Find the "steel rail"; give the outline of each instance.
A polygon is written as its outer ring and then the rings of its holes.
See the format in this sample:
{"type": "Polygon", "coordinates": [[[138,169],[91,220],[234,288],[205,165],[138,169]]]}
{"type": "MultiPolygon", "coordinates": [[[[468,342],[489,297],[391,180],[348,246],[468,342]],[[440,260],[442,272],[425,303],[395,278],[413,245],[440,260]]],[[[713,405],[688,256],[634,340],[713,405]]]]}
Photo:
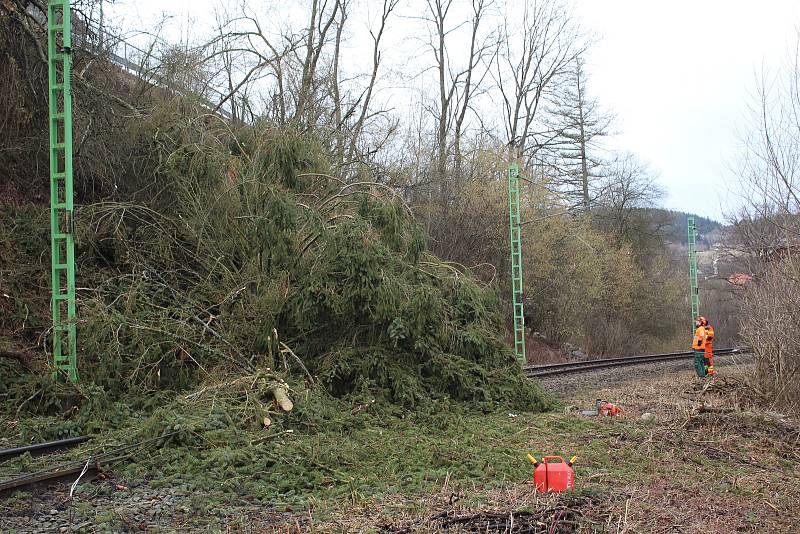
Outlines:
{"type": "Polygon", "coordinates": [[[88,435],[35,444],[0,450],[0,460],[22,455],[27,452],[34,453],[44,453],[65,448],[69,448],[85,442],[91,439],[88,435]]]}
{"type": "Polygon", "coordinates": [[[84,460],[74,462],[48,470],[44,470],[29,474],[24,474],[17,477],[0,482],[0,497],[5,496],[13,492],[32,485],[42,483],[55,483],[65,478],[72,477],[81,473],[86,469],[87,480],[91,480],[95,476],[103,471],[103,467],[109,467],[114,464],[129,459],[131,455],[124,455],[110,458],[90,457],[84,460]]]}
{"type": "MultiPolygon", "coordinates": [[[[168,438],[183,431],[181,430],[175,431],[101,453],[88,456],[78,460],[74,460],[37,471],[32,473],[20,474],[10,479],[0,481],[0,497],[34,484],[47,482],[52,483],[80,472],[88,462],[88,472],[94,475],[101,472],[104,467],[108,467],[118,462],[130,459],[136,450],[157,441],[168,438]]],[[[89,475],[88,480],[93,477],[89,475]]]]}
{"type": "MultiPolygon", "coordinates": [[[[528,366],[523,369],[527,377],[541,377],[585,371],[603,368],[659,362],[693,358],[693,351],[683,351],[683,352],[643,355],[565,363],[534,366],[528,366]]],[[[734,348],[713,350],[715,355],[726,355],[744,353],[746,349],[734,348]]]]}

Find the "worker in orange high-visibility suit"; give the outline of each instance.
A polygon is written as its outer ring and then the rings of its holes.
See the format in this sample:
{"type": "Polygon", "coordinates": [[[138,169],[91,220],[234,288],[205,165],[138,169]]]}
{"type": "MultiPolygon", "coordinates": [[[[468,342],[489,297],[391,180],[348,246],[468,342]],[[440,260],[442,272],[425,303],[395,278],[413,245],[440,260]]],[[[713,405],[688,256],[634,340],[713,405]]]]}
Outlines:
{"type": "Polygon", "coordinates": [[[707,376],[713,376],[715,373],[713,365],[713,348],[714,330],[712,326],[706,322],[705,329],[705,343],[704,350],[705,370],[707,376]]]}
{"type": "Polygon", "coordinates": [[[701,316],[695,321],[696,329],[692,344],[692,348],[694,352],[694,366],[698,377],[704,377],[714,373],[712,361],[713,348],[712,348],[714,332],[712,327],[709,326],[705,317],[701,316]]]}

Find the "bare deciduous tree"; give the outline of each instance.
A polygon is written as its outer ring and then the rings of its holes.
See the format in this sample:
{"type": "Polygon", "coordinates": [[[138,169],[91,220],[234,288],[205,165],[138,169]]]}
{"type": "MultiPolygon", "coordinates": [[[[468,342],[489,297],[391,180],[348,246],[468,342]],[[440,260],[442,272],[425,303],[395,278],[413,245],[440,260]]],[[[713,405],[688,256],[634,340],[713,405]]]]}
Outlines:
{"type": "Polygon", "coordinates": [[[442,184],[445,180],[448,149],[448,134],[450,129],[451,113],[451,106],[456,90],[456,83],[450,83],[451,76],[446,38],[452,30],[447,28],[448,16],[454,0],[426,0],[428,9],[428,15],[426,19],[431,27],[431,36],[429,44],[434,56],[436,73],[438,78],[438,106],[434,112],[434,116],[436,127],[436,154],[435,175],[442,184]]]}
{"type": "Polygon", "coordinates": [[[452,0],[426,0],[427,12],[423,18],[429,30],[429,38],[426,45],[432,53],[434,60],[433,68],[437,79],[437,102],[429,109],[434,122],[435,157],[432,172],[439,190],[439,200],[445,210],[452,197],[451,186],[452,178],[459,179],[463,172],[463,140],[475,97],[483,91],[483,84],[488,74],[491,56],[495,51],[493,32],[485,32],[486,19],[494,4],[494,0],[471,0],[469,19],[455,19],[458,7],[452,0]],[[467,41],[469,49],[463,62],[450,51],[457,43],[462,43],[465,48],[467,41]],[[450,162],[454,161],[453,176],[449,176],[450,162]],[[463,34],[467,28],[469,32],[465,39],[463,34]]]}
{"type": "Polygon", "coordinates": [[[373,95],[375,90],[382,56],[381,48],[389,17],[399,4],[399,0],[384,0],[377,30],[370,28],[370,34],[373,42],[372,55],[373,62],[368,83],[362,94],[348,107],[345,120],[357,114],[357,118],[352,127],[349,145],[345,161],[348,163],[353,162],[357,151],[358,144],[362,137],[366,123],[369,117],[373,95]]]}
{"type": "MultiPolygon", "coordinates": [[[[496,46],[493,34],[481,36],[480,28],[488,10],[493,7],[493,0],[472,0],[472,11],[470,25],[470,45],[467,65],[463,72],[464,79],[462,87],[456,89],[458,96],[457,108],[455,111],[453,140],[455,165],[454,174],[457,180],[462,177],[462,165],[463,161],[462,142],[467,114],[471,108],[474,96],[483,90],[484,81],[489,73],[492,60],[491,54],[496,53],[496,46]]],[[[456,78],[460,77],[462,72],[456,78]]]]}
{"type": "Polygon", "coordinates": [[[757,378],[765,393],[789,410],[797,410],[800,405],[800,389],[795,378],[800,370],[800,257],[800,41],[793,63],[773,81],[762,75],[750,133],[745,140],[745,148],[741,168],[744,207],[734,220],[734,234],[743,248],[750,253],[755,280],[744,292],[742,320],[742,338],[753,348],[757,358],[757,378]]]}
{"type": "Polygon", "coordinates": [[[303,34],[286,27],[279,35],[265,29],[259,16],[251,11],[243,4],[239,15],[231,17],[220,15],[217,21],[216,35],[203,45],[204,63],[212,65],[221,60],[222,64],[217,70],[223,75],[223,83],[228,89],[228,93],[220,101],[215,112],[229,100],[235,99],[243,93],[252,92],[257,84],[268,92],[264,97],[266,104],[262,112],[269,119],[280,125],[286,125],[296,114],[296,108],[292,104],[293,99],[290,90],[288,73],[295,67],[290,63],[304,40],[303,34]]]}
{"type": "Polygon", "coordinates": [[[266,103],[261,116],[279,125],[291,125],[302,130],[318,129],[326,131],[331,155],[343,175],[348,176],[356,165],[379,150],[396,129],[396,123],[385,121],[380,135],[368,137],[367,128],[386,111],[373,108],[382,60],[382,49],[390,18],[399,4],[400,0],[384,0],[376,26],[369,30],[372,41],[372,68],[368,71],[346,72],[347,66],[342,57],[352,16],[352,0],[309,0],[308,18],[302,27],[295,21],[295,29],[289,23],[278,29],[270,29],[261,22],[263,18],[243,5],[239,16],[219,20],[216,37],[206,45],[206,62],[222,61],[221,74],[229,93],[220,104],[237,99],[240,107],[258,94],[266,103]]]}
{"type": "Polygon", "coordinates": [[[341,0],[311,0],[311,15],[305,38],[305,58],[299,62],[302,66],[302,76],[297,90],[295,111],[295,121],[307,128],[316,125],[320,111],[315,104],[317,81],[317,70],[322,53],[326,46],[329,32],[336,19],[341,6],[341,0]],[[328,9],[329,3],[333,3],[332,8],[328,9]]]}
{"type": "Polygon", "coordinates": [[[597,218],[603,226],[619,239],[629,242],[636,248],[644,248],[640,246],[647,234],[654,234],[658,229],[651,228],[642,209],[654,206],[664,193],[663,189],[658,184],[656,175],[633,155],[627,153],[619,155],[609,166],[600,186],[597,201],[598,209],[597,218]]]}
{"type": "Polygon", "coordinates": [[[513,159],[520,158],[527,163],[536,163],[539,150],[553,142],[557,134],[548,128],[537,129],[537,123],[547,96],[568,72],[584,48],[578,28],[561,0],[537,0],[525,3],[521,22],[518,26],[507,20],[499,43],[496,62],[495,77],[502,98],[505,133],[505,138],[513,159]]]}

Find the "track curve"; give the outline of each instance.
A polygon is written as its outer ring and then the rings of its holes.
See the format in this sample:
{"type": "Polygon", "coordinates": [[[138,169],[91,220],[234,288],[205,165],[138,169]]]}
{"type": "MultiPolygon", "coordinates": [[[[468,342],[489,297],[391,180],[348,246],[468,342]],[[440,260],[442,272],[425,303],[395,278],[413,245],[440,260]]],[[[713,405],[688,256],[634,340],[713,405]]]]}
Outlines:
{"type": "MultiPolygon", "coordinates": [[[[595,370],[596,369],[634,365],[693,358],[693,351],[683,351],[670,353],[642,355],[575,362],[534,366],[525,366],[523,370],[527,377],[531,378],[557,375],[595,370]]],[[[749,349],[737,348],[714,349],[714,355],[740,354],[747,353],[749,349]]]]}

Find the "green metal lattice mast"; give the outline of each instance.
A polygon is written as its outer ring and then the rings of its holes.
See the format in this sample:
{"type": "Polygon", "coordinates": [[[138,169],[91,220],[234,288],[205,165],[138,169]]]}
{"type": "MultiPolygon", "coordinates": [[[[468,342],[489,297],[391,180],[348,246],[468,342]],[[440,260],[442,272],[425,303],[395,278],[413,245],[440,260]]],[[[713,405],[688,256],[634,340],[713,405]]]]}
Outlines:
{"type": "Polygon", "coordinates": [[[77,361],[75,278],[73,220],[72,133],[71,67],[71,29],[69,0],[48,0],[48,47],[50,171],[51,199],[51,265],[53,336],[53,360],[56,376],[65,376],[73,383],[78,382],[77,361]]]}
{"type": "Polygon", "coordinates": [[[512,293],[513,305],[513,318],[515,354],[522,364],[526,363],[523,303],[522,294],[523,290],[520,213],[520,189],[519,168],[517,164],[511,163],[508,169],[509,224],[510,229],[512,293]]]}
{"type": "Polygon", "coordinates": [[[699,315],[699,293],[696,250],[696,240],[697,232],[694,217],[689,216],[688,219],[688,245],[689,261],[690,283],[691,312],[692,314],[692,327],[694,327],[694,321],[699,315]]]}

